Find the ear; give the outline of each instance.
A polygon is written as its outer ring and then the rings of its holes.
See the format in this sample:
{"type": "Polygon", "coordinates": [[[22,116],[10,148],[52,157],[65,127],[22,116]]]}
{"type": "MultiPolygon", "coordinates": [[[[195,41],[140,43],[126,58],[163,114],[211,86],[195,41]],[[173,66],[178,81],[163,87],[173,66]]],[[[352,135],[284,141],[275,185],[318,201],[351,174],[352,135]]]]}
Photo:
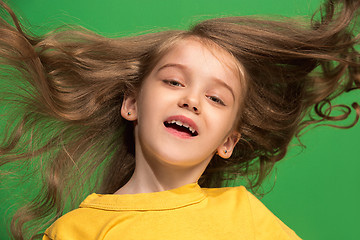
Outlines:
{"type": "Polygon", "coordinates": [[[137,120],[137,113],[136,98],[133,96],[124,96],[124,99],[122,103],[121,112],[122,117],[129,121],[133,121],[137,120]]]}
{"type": "Polygon", "coordinates": [[[241,138],[241,134],[235,131],[233,131],[233,132],[229,134],[227,138],[225,139],[224,143],[217,148],[217,154],[221,157],[226,159],[230,157],[232,154],[234,148],[240,139],[241,138]]]}

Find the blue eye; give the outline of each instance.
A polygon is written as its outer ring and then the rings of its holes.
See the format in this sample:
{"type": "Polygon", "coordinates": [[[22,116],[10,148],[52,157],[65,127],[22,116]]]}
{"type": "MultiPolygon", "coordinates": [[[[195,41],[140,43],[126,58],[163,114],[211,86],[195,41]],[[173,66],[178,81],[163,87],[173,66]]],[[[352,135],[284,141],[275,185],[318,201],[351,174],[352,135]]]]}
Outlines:
{"type": "Polygon", "coordinates": [[[220,98],[213,96],[211,96],[207,97],[214,102],[225,106],[225,104],[220,98]]]}
{"type": "Polygon", "coordinates": [[[163,82],[169,85],[173,86],[177,86],[182,87],[183,85],[179,82],[175,80],[163,80],[163,82]]]}

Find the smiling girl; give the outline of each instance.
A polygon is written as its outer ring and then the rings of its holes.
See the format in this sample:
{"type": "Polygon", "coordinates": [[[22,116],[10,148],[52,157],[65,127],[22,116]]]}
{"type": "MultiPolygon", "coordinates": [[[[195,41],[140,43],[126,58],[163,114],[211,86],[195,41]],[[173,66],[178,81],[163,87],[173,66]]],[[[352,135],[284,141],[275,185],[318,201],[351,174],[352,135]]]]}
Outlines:
{"type": "Polygon", "coordinates": [[[216,152],[223,158],[230,157],[233,149],[240,137],[234,128],[242,98],[240,81],[242,81],[238,71],[239,67],[234,58],[229,53],[214,45],[212,53],[202,39],[181,34],[172,43],[170,48],[162,57],[142,83],[141,88],[137,96],[125,97],[122,106],[122,116],[129,121],[136,121],[134,130],[135,144],[135,171],[127,184],[115,193],[131,193],[154,192],[162,191],[179,187],[189,183],[197,182],[212,158],[216,152]]]}
{"type": "MultiPolygon", "coordinates": [[[[25,166],[31,163],[41,175],[43,185],[35,199],[15,214],[12,224],[12,233],[15,239],[31,238],[56,239],[289,239],[300,238],[274,215],[244,187],[223,187],[237,179],[247,179],[250,188],[257,188],[269,173],[274,164],[285,156],[289,143],[304,127],[327,120],[332,121],[346,119],[352,110],[348,105],[332,106],[331,101],[344,92],[360,88],[359,55],[355,48],[359,37],[354,38],[359,0],[326,1],[319,21],[314,21],[307,27],[295,20],[270,21],[252,17],[235,17],[211,19],[198,23],[187,31],[166,31],[133,37],[115,39],[105,38],[84,29],[59,29],[41,37],[34,37],[25,33],[15,15],[4,3],[0,4],[11,15],[15,28],[3,17],[0,23],[0,60],[2,64],[2,80],[25,86],[12,95],[4,90],[3,100],[15,105],[18,110],[0,148],[1,165],[19,163],[25,166]],[[78,200],[87,189],[97,192],[87,196],[78,209],[63,215],[67,208],[74,209],[78,200]],[[335,117],[330,111],[337,108],[345,113],[335,117]],[[43,228],[51,224],[43,235],[43,228]]],[[[349,127],[355,125],[360,111],[359,104],[353,103],[357,118],[349,127]]]]}

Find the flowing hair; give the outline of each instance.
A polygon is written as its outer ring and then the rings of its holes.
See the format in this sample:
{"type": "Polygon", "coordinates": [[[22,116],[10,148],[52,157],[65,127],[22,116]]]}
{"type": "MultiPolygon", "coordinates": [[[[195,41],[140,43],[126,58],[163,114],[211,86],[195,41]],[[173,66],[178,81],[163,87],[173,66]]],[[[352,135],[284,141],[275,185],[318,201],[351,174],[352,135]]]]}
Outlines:
{"type": "Polygon", "coordinates": [[[355,109],[355,119],[344,128],[349,128],[355,125],[359,118],[360,108],[356,102],[351,105],[333,105],[333,100],[345,92],[360,88],[360,59],[355,47],[359,41],[356,23],[360,1],[352,0],[328,0],[309,23],[289,18],[270,20],[257,17],[229,17],[206,20],[195,24],[185,31],[164,31],[129,37],[107,38],[80,27],[61,27],[42,36],[27,33],[12,10],[1,1],[0,36],[0,80],[1,92],[0,99],[8,109],[8,121],[0,147],[1,181],[22,169],[24,174],[38,181],[39,189],[29,201],[15,213],[11,223],[11,233],[15,239],[38,239],[46,227],[66,212],[76,207],[85,195],[93,191],[112,194],[125,184],[133,174],[135,166],[133,125],[121,117],[121,107],[124,96],[135,94],[139,91],[142,82],[162,56],[168,52],[177,42],[185,38],[194,37],[206,45],[218,46],[234,56],[241,66],[244,97],[235,128],[242,136],[229,160],[215,155],[199,180],[201,187],[222,187],[239,178],[247,178],[249,188],[256,189],[270,172],[276,162],[284,158],[291,140],[309,126],[348,119],[355,109]]]}

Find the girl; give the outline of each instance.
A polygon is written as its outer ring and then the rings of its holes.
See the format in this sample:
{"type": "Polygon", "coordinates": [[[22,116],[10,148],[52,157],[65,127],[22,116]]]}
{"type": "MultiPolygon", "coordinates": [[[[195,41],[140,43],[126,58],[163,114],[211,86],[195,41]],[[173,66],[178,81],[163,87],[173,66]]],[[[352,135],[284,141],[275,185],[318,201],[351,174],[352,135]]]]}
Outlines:
{"type": "MultiPolygon", "coordinates": [[[[139,239],[298,239],[295,233],[274,216],[243,187],[218,188],[241,176],[248,179],[250,188],[258,187],[273,165],[284,157],[289,143],[293,136],[306,126],[325,120],[345,119],[350,108],[342,105],[345,115],[333,117],[328,106],[334,98],[359,86],[359,56],[353,47],[358,43],[352,32],[359,1],[330,1],[325,4],[320,20],[307,27],[290,20],[282,22],[236,17],[210,20],[199,23],[187,31],[167,31],[128,38],[106,39],[83,29],[71,30],[59,30],[39,38],[31,37],[22,30],[15,16],[7,6],[2,4],[12,17],[16,28],[5,21],[1,22],[1,54],[4,72],[2,79],[13,79],[19,75],[30,84],[16,95],[2,95],[4,100],[21,103],[23,117],[13,120],[19,124],[9,130],[1,149],[1,164],[9,164],[21,161],[26,165],[32,160],[36,162],[35,167],[43,176],[44,187],[35,200],[17,213],[12,224],[12,233],[16,239],[35,238],[41,228],[58,219],[45,233],[43,239],[114,239],[118,238],[139,239]],[[79,191],[86,187],[103,194],[93,194],[86,198],[79,208],[60,218],[69,199],[81,198],[79,191]],[[312,107],[316,110],[317,118],[305,118],[312,107]],[[99,174],[100,178],[89,178],[93,174],[99,174]]],[[[359,107],[355,102],[352,106],[359,114],[359,107]]]]}

